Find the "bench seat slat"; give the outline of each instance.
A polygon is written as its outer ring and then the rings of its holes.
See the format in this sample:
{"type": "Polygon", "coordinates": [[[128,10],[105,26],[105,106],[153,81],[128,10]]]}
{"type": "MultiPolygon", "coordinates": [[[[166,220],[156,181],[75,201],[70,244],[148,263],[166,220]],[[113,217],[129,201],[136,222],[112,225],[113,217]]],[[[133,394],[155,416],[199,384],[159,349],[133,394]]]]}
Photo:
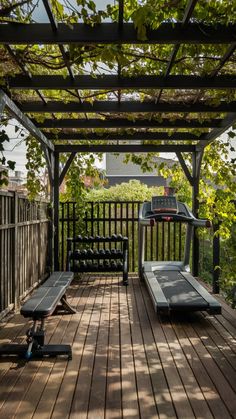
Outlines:
{"type": "Polygon", "coordinates": [[[34,292],[32,296],[25,302],[21,309],[21,314],[23,315],[28,312],[33,312],[44,298],[47,294],[49,290],[49,288],[43,288],[41,287],[35,291],[34,292]]]}
{"type": "MultiPolygon", "coordinates": [[[[47,295],[40,303],[37,307],[37,308],[32,315],[32,317],[36,317],[37,316],[38,318],[47,317],[51,315],[57,307],[59,299],[58,298],[58,294],[56,295],[47,295]]],[[[60,298],[65,294],[64,289],[62,289],[62,291],[60,294],[60,298]]],[[[54,290],[57,290],[57,288],[54,288],[54,290]]]]}
{"type": "Polygon", "coordinates": [[[73,272],[53,272],[51,276],[40,286],[44,288],[47,287],[53,287],[58,286],[65,285],[68,287],[71,283],[73,279],[73,272]]]}
{"type": "Polygon", "coordinates": [[[35,292],[31,298],[23,305],[21,309],[21,313],[24,317],[41,318],[46,317],[52,314],[56,307],[57,307],[58,303],[65,293],[68,286],[63,286],[59,286],[48,288],[50,287],[41,287],[37,290],[35,292]]]}

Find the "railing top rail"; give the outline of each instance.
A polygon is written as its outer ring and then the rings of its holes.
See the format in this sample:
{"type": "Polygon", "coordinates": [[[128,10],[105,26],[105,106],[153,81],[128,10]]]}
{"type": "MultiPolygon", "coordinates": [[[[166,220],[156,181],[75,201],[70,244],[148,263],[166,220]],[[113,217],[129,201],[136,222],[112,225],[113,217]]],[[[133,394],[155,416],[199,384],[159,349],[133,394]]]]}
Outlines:
{"type": "Polygon", "coordinates": [[[28,196],[23,194],[24,193],[19,193],[15,191],[12,191],[0,190],[0,196],[11,197],[13,197],[17,195],[19,199],[26,200],[33,203],[35,202],[40,203],[44,203],[48,204],[51,202],[47,199],[43,198],[35,198],[34,201],[29,201],[29,200],[28,196]]]}
{"type": "Polygon", "coordinates": [[[1,190],[0,191],[0,196],[13,197],[14,197],[14,193],[12,192],[1,190]]]}
{"type": "MultiPolygon", "coordinates": [[[[111,203],[133,203],[136,204],[145,202],[142,200],[138,201],[128,200],[121,201],[111,200],[104,200],[106,201],[100,200],[102,201],[83,201],[90,204],[94,204],[111,203]]],[[[62,201],[64,202],[60,202],[60,204],[75,204],[78,202],[74,201],[62,201]]]]}

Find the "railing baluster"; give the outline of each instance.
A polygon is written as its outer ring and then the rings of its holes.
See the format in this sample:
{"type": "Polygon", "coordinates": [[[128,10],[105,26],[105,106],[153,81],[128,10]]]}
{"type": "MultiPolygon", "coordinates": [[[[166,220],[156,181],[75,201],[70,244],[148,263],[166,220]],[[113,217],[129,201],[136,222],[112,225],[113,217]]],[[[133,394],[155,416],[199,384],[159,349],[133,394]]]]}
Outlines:
{"type": "Polygon", "coordinates": [[[165,258],[165,229],[164,222],[162,222],[162,259],[164,262],[165,258]]]}
{"type": "Polygon", "coordinates": [[[103,202],[103,236],[106,236],[106,224],[105,220],[106,214],[106,204],[107,203],[103,202]]]}
{"type": "Polygon", "coordinates": [[[182,252],[182,242],[181,238],[182,230],[182,224],[180,221],[179,226],[179,260],[181,260],[182,252]]]}
{"type": "MultiPolygon", "coordinates": [[[[138,232],[137,231],[135,228],[135,204],[136,203],[132,202],[132,220],[131,218],[132,234],[131,240],[132,248],[132,270],[134,271],[136,267],[135,264],[135,247],[134,243],[136,242],[135,239],[135,230],[136,230],[136,233],[138,232]]],[[[136,236],[136,240],[138,237],[138,233],[136,236]]],[[[138,209],[139,211],[139,206],[138,209]]]]}
{"type": "Polygon", "coordinates": [[[94,234],[95,222],[96,222],[95,217],[95,207],[94,202],[91,202],[91,209],[90,222],[90,226],[88,231],[88,235],[91,236],[95,235],[94,234]]]}
{"type": "Polygon", "coordinates": [[[167,256],[167,260],[170,260],[170,252],[171,254],[170,249],[170,224],[168,221],[167,225],[168,223],[168,229],[167,227],[168,233],[168,241],[167,256]]]}
{"type": "Polygon", "coordinates": [[[149,230],[150,232],[150,248],[151,252],[150,256],[150,260],[153,260],[153,226],[151,226],[149,230]]]}
{"type": "Polygon", "coordinates": [[[64,263],[64,258],[65,254],[64,251],[65,243],[64,226],[64,203],[63,201],[60,205],[61,209],[61,262],[60,260],[61,269],[63,269],[64,263]]]}
{"type": "Polygon", "coordinates": [[[176,238],[177,240],[176,235],[176,224],[174,223],[172,223],[173,240],[173,260],[176,260],[176,238]]]}

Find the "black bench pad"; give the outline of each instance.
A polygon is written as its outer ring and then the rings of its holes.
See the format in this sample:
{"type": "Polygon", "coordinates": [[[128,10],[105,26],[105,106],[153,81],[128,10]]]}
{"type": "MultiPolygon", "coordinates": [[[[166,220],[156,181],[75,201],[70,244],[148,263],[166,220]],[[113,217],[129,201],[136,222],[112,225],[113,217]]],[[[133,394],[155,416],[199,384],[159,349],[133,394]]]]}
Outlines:
{"type": "Polygon", "coordinates": [[[49,278],[40,286],[43,287],[54,287],[61,286],[65,285],[67,287],[70,285],[74,277],[73,272],[63,272],[57,271],[59,272],[53,272],[49,278]]]}
{"type": "Polygon", "coordinates": [[[55,310],[59,302],[65,294],[67,289],[71,282],[73,278],[73,272],[54,272],[45,283],[40,286],[24,304],[21,309],[21,314],[25,317],[30,317],[34,319],[41,319],[50,316],[55,310]]]}

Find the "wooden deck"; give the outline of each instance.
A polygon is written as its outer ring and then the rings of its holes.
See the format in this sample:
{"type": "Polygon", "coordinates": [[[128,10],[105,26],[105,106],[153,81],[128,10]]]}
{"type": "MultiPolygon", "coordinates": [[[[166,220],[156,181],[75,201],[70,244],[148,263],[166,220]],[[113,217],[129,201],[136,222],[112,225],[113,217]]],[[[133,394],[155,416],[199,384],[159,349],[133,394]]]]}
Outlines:
{"type": "MultiPolygon", "coordinates": [[[[48,320],[47,337],[51,343],[71,343],[73,347],[73,359],[69,362],[64,358],[37,360],[26,363],[22,360],[0,359],[0,419],[15,418],[28,419],[71,418],[75,419],[92,418],[148,418],[218,418],[222,419],[236,418],[236,313],[224,304],[222,315],[216,316],[201,313],[168,318],[156,316],[145,288],[135,276],[131,277],[130,284],[127,288],[121,285],[121,277],[116,276],[110,277],[99,276],[84,278],[83,282],[75,283],[69,291],[70,302],[78,307],[78,314],[72,315],[54,316],[48,320]]],[[[0,329],[0,342],[22,342],[28,324],[20,315],[16,315],[0,329]]]]}

